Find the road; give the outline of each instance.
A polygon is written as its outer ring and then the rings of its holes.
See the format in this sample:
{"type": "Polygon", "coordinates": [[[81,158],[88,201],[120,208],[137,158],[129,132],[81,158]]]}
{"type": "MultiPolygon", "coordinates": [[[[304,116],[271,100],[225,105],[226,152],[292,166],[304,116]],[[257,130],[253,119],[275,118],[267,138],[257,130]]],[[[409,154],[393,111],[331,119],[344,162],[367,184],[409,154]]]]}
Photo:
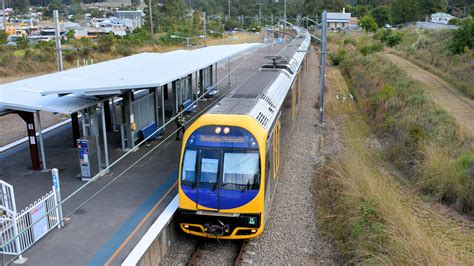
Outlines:
{"type": "Polygon", "coordinates": [[[431,99],[436,103],[442,107],[456,119],[458,123],[469,131],[474,134],[474,101],[461,95],[457,91],[457,90],[441,78],[403,58],[393,54],[387,53],[386,57],[399,66],[403,70],[413,79],[426,85],[426,90],[431,99]]]}

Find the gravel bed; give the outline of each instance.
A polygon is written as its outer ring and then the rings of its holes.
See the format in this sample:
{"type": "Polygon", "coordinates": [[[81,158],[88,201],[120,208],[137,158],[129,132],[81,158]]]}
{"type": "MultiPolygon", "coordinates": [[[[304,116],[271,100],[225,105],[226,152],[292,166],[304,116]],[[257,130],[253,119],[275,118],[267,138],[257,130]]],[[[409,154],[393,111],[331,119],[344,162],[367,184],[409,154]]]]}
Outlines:
{"type": "Polygon", "coordinates": [[[325,157],[322,150],[326,153],[333,152],[325,147],[320,147],[325,135],[330,131],[328,123],[323,127],[317,126],[318,116],[317,104],[319,96],[318,89],[318,74],[314,75],[318,69],[318,60],[314,52],[310,54],[309,69],[301,84],[303,88],[302,99],[296,123],[287,143],[282,167],[278,179],[278,183],[265,229],[261,236],[251,241],[252,245],[247,248],[252,255],[246,256],[252,264],[323,264],[334,263],[332,256],[331,245],[323,240],[319,235],[316,220],[314,200],[312,190],[315,174],[315,168],[325,163],[325,157]]]}
{"type": "MultiPolygon", "coordinates": [[[[259,237],[250,241],[243,258],[245,259],[244,264],[335,264],[334,255],[330,244],[325,241],[319,236],[316,219],[314,199],[312,191],[315,174],[315,168],[324,164],[326,155],[333,153],[338,146],[331,146],[330,141],[324,141],[325,137],[330,135],[334,128],[333,124],[329,122],[323,127],[317,126],[318,114],[317,106],[319,94],[318,59],[316,54],[312,51],[308,65],[308,69],[301,83],[303,90],[298,117],[290,139],[286,141],[286,149],[283,155],[283,163],[268,220],[263,234],[259,237]]],[[[198,261],[198,265],[232,265],[235,257],[238,253],[235,242],[214,240],[206,242],[202,249],[202,255],[198,261]]],[[[180,265],[185,264],[193,252],[198,240],[190,237],[174,242],[168,253],[160,264],[165,265],[180,265]]]]}

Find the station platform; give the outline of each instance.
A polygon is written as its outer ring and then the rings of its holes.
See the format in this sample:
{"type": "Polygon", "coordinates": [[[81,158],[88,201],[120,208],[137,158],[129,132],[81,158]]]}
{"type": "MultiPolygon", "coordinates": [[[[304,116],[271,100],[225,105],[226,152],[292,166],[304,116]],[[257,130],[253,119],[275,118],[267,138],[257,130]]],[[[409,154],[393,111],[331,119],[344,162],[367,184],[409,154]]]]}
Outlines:
{"type": "MultiPolygon", "coordinates": [[[[93,182],[77,193],[74,192],[85,183],[77,176],[80,172],[77,150],[71,147],[71,124],[59,128],[44,135],[45,150],[48,155],[48,167],[59,169],[62,199],[74,194],[63,206],[63,214],[65,218],[65,226],[60,229],[54,229],[24,253],[23,257],[28,258],[24,265],[119,265],[129,253],[147,230],[176,194],[176,187],[181,141],[175,141],[174,132],[176,128],[175,123],[170,123],[162,136],[140,147],[111,168],[110,172],[93,182]]],[[[26,143],[2,154],[0,160],[0,178],[14,186],[18,211],[23,209],[50,190],[52,185],[51,173],[30,170],[26,167],[31,163],[26,143]]],[[[276,55],[283,45],[270,46],[261,46],[256,52],[242,54],[230,61],[230,70],[237,69],[232,73],[229,84],[227,76],[229,64],[225,62],[218,65],[217,72],[218,80],[222,79],[218,85],[219,93],[211,99],[199,102],[197,109],[188,115],[186,122],[190,123],[201,113],[218,101],[220,97],[248,79],[267,60],[266,56],[276,55]]],[[[110,139],[109,154],[112,162],[124,154],[120,147],[120,139],[110,139]]],[[[1,260],[6,264],[11,260],[11,256],[3,255],[1,260]]]]}

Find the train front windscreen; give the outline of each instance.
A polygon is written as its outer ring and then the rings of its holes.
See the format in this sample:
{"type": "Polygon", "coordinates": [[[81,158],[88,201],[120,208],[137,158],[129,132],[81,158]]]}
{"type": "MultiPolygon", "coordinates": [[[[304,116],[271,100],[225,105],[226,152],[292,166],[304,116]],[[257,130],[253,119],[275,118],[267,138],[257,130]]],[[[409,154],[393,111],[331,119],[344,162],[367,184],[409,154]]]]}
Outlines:
{"type": "Polygon", "coordinates": [[[257,196],[260,184],[260,158],[257,142],[250,132],[239,127],[221,126],[206,126],[198,129],[189,136],[186,146],[183,161],[181,177],[181,188],[188,197],[195,202],[198,210],[201,206],[217,210],[237,208],[249,202],[257,196]]]}

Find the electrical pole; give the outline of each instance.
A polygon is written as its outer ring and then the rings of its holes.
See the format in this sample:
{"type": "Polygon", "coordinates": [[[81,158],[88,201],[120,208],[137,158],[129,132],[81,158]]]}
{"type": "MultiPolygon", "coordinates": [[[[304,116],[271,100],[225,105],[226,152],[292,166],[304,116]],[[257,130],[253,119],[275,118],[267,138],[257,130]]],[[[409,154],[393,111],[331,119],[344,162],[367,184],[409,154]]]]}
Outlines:
{"type": "MultiPolygon", "coordinates": [[[[286,0],[284,0],[284,21],[287,22],[287,4],[286,0]]],[[[286,22],[284,25],[284,29],[286,29],[286,22]]]]}
{"type": "Polygon", "coordinates": [[[55,30],[55,40],[56,44],[57,60],[58,67],[59,71],[63,71],[63,67],[62,54],[61,45],[60,32],[59,19],[58,10],[53,10],[53,15],[55,30]]]}
{"type": "Polygon", "coordinates": [[[206,47],[207,35],[207,25],[206,16],[206,12],[203,12],[203,24],[204,40],[204,44],[206,47]]]}
{"type": "Polygon", "coordinates": [[[261,15],[262,17],[261,13],[262,3],[258,3],[259,7],[259,25],[262,26],[261,19],[261,15]]]}
{"type": "Polygon", "coordinates": [[[154,47],[155,45],[155,39],[153,25],[152,13],[152,9],[151,0],[149,0],[148,3],[149,8],[150,24],[150,30],[152,39],[152,43],[154,47]]]}
{"type": "Polygon", "coordinates": [[[321,28],[321,65],[322,65],[320,81],[320,124],[323,124],[324,96],[324,87],[326,71],[326,35],[327,21],[326,23],[327,17],[327,12],[328,11],[324,10],[322,15],[321,28]]]}
{"type": "Polygon", "coordinates": [[[228,0],[228,19],[230,19],[231,13],[231,0],[228,0]]]}
{"type": "Polygon", "coordinates": [[[6,33],[6,21],[5,6],[5,1],[7,0],[3,0],[2,2],[3,14],[3,18],[2,16],[3,22],[3,29],[6,33]]]}

